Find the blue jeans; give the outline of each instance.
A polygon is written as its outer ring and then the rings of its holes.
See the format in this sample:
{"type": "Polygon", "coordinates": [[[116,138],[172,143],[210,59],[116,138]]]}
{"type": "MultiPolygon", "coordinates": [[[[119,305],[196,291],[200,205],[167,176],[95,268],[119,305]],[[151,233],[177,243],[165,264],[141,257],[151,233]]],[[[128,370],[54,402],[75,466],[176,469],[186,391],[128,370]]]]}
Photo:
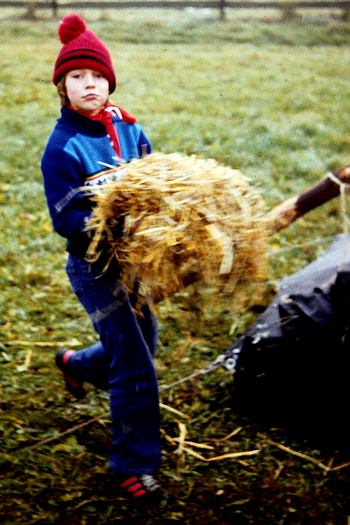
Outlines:
{"type": "Polygon", "coordinates": [[[124,474],[152,474],[158,470],[161,462],[159,400],[157,380],[152,358],[157,343],[157,331],[155,318],[147,306],[143,306],[143,315],[139,317],[133,310],[129,297],[124,288],[106,272],[102,274],[93,266],[82,259],[69,255],[66,269],[72,288],[89,315],[100,339],[99,343],[77,352],[71,357],[70,363],[83,380],[91,383],[100,388],[108,389],[112,424],[112,448],[110,462],[110,472],[124,474]]]}

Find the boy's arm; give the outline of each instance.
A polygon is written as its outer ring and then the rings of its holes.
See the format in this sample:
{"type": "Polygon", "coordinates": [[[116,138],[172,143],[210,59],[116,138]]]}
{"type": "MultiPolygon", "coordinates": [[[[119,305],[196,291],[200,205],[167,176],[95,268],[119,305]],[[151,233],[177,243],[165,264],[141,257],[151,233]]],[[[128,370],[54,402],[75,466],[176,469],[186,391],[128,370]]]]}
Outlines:
{"type": "Polygon", "coordinates": [[[56,232],[69,240],[69,244],[73,250],[74,246],[78,252],[84,254],[89,243],[89,237],[85,230],[85,225],[91,214],[91,203],[88,196],[83,190],[84,180],[79,163],[73,157],[66,153],[61,151],[56,151],[53,147],[51,150],[44,153],[42,160],[42,169],[46,198],[53,226],[56,232]]]}

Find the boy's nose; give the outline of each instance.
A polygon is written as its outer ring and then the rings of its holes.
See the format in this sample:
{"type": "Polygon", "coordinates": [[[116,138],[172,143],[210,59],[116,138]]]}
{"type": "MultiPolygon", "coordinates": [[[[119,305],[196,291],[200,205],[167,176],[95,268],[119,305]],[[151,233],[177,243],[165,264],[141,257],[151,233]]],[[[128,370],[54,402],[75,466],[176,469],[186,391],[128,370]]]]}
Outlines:
{"type": "Polygon", "coordinates": [[[91,74],[87,74],[85,78],[85,82],[86,86],[90,86],[95,84],[94,76],[91,74]]]}

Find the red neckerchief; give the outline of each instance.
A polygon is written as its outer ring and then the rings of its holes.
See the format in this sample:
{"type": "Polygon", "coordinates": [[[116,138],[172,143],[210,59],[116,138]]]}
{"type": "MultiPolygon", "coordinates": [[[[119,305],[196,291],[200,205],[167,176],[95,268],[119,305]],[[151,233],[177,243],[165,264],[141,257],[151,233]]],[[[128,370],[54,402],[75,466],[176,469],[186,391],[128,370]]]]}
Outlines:
{"type": "MultiPolygon", "coordinates": [[[[122,158],[119,140],[117,132],[113,122],[113,114],[117,115],[122,121],[131,124],[135,123],[137,121],[135,117],[130,114],[122,108],[118,106],[112,105],[107,105],[102,108],[98,114],[92,116],[85,113],[85,112],[74,110],[83,115],[91,120],[96,121],[101,123],[105,126],[107,134],[111,142],[113,148],[119,160],[122,158]]],[[[70,109],[74,109],[70,107],[70,109]]]]}

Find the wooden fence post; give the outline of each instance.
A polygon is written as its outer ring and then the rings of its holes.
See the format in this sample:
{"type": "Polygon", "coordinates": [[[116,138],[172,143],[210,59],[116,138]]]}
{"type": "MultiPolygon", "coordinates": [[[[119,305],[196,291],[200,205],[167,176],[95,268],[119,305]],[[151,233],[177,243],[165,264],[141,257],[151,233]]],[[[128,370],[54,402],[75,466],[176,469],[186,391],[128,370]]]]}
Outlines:
{"type": "Polygon", "coordinates": [[[289,0],[283,0],[283,4],[281,8],[282,12],[282,20],[287,21],[294,20],[298,18],[299,18],[296,9],[293,5],[291,5],[289,0]]]}
{"type": "Polygon", "coordinates": [[[57,0],[52,0],[51,2],[52,12],[52,16],[55,18],[59,17],[58,16],[58,4],[57,0]]]}
{"type": "Polygon", "coordinates": [[[35,1],[30,1],[27,7],[26,13],[25,14],[25,18],[29,20],[34,20],[36,17],[36,6],[37,2],[35,1]]]}
{"type": "Polygon", "coordinates": [[[342,15],[341,17],[343,21],[349,21],[350,19],[350,7],[349,5],[345,5],[342,11],[342,15]]]}
{"type": "Polygon", "coordinates": [[[219,0],[219,6],[220,16],[220,20],[222,21],[226,20],[226,15],[225,6],[226,0],[219,0]]]}

